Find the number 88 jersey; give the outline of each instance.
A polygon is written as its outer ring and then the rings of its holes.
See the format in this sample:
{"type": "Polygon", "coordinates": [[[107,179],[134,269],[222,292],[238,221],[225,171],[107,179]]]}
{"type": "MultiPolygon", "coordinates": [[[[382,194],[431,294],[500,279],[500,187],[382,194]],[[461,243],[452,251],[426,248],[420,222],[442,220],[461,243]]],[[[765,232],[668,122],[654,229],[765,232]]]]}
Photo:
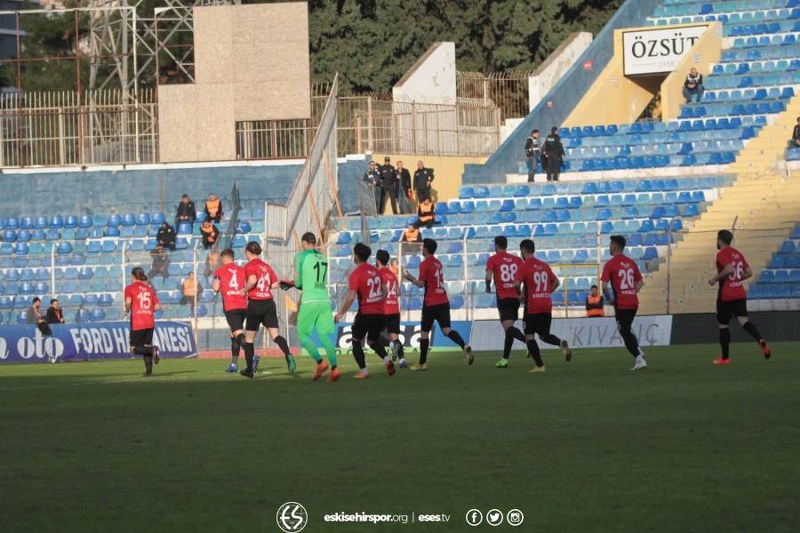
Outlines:
{"type": "Polygon", "coordinates": [[[384,315],[384,298],[382,290],[382,282],[381,277],[377,269],[373,266],[366,263],[362,263],[352,272],[349,278],[349,289],[356,292],[358,296],[359,308],[359,314],[366,315],[384,315]]]}
{"type": "Polygon", "coordinates": [[[506,252],[499,252],[489,258],[486,266],[486,270],[492,273],[498,300],[509,299],[518,299],[518,294],[515,287],[515,282],[518,269],[523,263],[522,259],[506,252]]]}

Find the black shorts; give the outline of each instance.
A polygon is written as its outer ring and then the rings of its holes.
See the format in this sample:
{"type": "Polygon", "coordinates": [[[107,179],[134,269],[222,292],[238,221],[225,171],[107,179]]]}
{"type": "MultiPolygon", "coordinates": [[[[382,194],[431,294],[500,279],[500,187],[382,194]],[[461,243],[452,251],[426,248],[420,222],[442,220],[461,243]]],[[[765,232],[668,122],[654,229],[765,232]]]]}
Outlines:
{"type": "Polygon", "coordinates": [[[252,300],[248,302],[248,307],[246,313],[246,331],[258,331],[260,325],[264,325],[267,328],[278,328],[279,324],[276,305],[273,299],[267,300],[252,300]]]}
{"type": "Polygon", "coordinates": [[[526,314],[524,322],[524,333],[527,335],[531,335],[538,334],[540,337],[543,336],[549,335],[552,321],[552,313],[536,313],[534,314],[526,314]]]}
{"type": "Polygon", "coordinates": [[[615,318],[619,331],[627,331],[631,330],[634,319],[638,309],[619,309],[615,308],[615,318]]]}
{"type": "Polygon", "coordinates": [[[148,328],[150,329],[134,330],[130,330],[130,344],[132,347],[151,346],[153,341],[154,328],[148,328]]]}
{"type": "Polygon", "coordinates": [[[451,327],[450,307],[449,303],[430,306],[424,306],[422,310],[421,325],[421,331],[428,332],[432,330],[434,322],[437,322],[442,329],[451,327]]]}
{"type": "Polygon", "coordinates": [[[506,298],[498,300],[497,305],[501,322],[508,321],[508,320],[517,321],[519,317],[520,299],[518,298],[506,298]]]}
{"type": "Polygon", "coordinates": [[[730,322],[731,318],[738,317],[748,317],[747,303],[747,299],[739,299],[737,300],[725,301],[717,300],[717,320],[719,325],[726,325],[730,322]]]}
{"type": "Polygon", "coordinates": [[[400,334],[401,330],[401,318],[399,312],[398,314],[384,315],[385,324],[385,328],[389,334],[400,334]]]}
{"type": "Polygon", "coordinates": [[[362,340],[366,337],[369,343],[378,341],[385,325],[385,319],[384,315],[363,315],[357,312],[352,327],[352,338],[355,340],[362,340]]]}
{"type": "Polygon", "coordinates": [[[236,310],[225,311],[225,316],[231,332],[239,331],[244,329],[244,325],[247,315],[247,309],[234,309],[236,310]]]}

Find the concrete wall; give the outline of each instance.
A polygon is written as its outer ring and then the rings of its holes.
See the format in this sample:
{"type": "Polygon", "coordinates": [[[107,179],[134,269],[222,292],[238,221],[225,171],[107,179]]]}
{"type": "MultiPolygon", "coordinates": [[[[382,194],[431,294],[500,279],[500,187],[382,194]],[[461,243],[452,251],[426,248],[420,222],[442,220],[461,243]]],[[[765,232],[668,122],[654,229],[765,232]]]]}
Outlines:
{"type": "Polygon", "coordinates": [[[412,101],[455,105],[456,99],[456,66],[455,43],[451,42],[439,42],[432,45],[405,74],[393,89],[394,101],[412,102],[412,101]]]}
{"type": "Polygon", "coordinates": [[[544,97],[576,62],[591,44],[593,37],[590,32],[577,32],[568,37],[529,78],[529,109],[532,110],[541,102],[544,97]]]}
{"type": "Polygon", "coordinates": [[[684,101],[682,91],[685,79],[691,67],[696,67],[705,78],[711,72],[712,64],[718,62],[721,58],[723,39],[723,25],[718,22],[713,22],[678,65],[674,71],[667,77],[661,85],[662,120],[666,121],[678,118],[681,105],[684,101]]]}
{"type": "Polygon", "coordinates": [[[198,7],[194,8],[195,64],[196,84],[164,85],[158,87],[159,111],[159,147],[161,162],[223,161],[235,159],[235,123],[239,121],[301,119],[310,119],[310,64],[308,40],[308,11],[306,2],[198,7]]]}

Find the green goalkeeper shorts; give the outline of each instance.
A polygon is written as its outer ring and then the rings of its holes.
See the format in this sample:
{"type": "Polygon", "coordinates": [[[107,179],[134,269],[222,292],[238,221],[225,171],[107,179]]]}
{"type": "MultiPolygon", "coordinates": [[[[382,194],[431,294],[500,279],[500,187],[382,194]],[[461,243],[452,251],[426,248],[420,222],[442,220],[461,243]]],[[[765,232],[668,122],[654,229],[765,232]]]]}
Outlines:
{"type": "Polygon", "coordinates": [[[335,326],[329,302],[313,302],[311,303],[302,303],[299,310],[297,320],[297,330],[299,334],[310,335],[315,326],[318,335],[332,335],[335,331],[335,326]]]}

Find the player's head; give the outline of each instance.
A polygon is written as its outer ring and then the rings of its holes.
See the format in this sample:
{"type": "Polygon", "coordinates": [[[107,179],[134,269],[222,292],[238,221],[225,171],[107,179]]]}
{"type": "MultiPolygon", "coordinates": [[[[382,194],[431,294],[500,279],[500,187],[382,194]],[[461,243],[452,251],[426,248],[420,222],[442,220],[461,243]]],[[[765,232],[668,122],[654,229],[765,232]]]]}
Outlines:
{"type": "Polygon", "coordinates": [[[717,235],[717,249],[721,249],[727,246],[731,245],[733,239],[733,235],[731,231],[727,230],[720,230],[717,235]]]}
{"type": "Polygon", "coordinates": [[[357,264],[366,263],[371,255],[371,248],[363,243],[358,243],[353,247],[354,259],[357,264]]]}
{"type": "Polygon", "coordinates": [[[609,248],[612,255],[615,255],[623,252],[626,245],[626,240],[623,236],[619,235],[614,235],[610,237],[610,243],[609,248]]]}
{"type": "Polygon", "coordinates": [[[438,246],[437,242],[433,239],[429,238],[423,239],[423,256],[427,257],[432,256],[436,253],[438,246]]]}
{"type": "Polygon", "coordinates": [[[304,250],[315,249],[317,241],[315,234],[311,232],[307,232],[302,235],[301,240],[301,245],[304,250]]]}
{"type": "Polygon", "coordinates": [[[232,249],[228,248],[228,249],[223,250],[220,255],[223,264],[228,264],[234,261],[235,255],[234,251],[232,249]]]}
{"type": "Polygon", "coordinates": [[[376,254],[376,261],[379,267],[384,267],[388,265],[390,261],[390,255],[388,251],[384,250],[379,250],[376,254]]]}
{"type": "Polygon", "coordinates": [[[147,281],[147,277],[142,267],[134,267],[131,272],[131,275],[134,281],[142,281],[146,282],[147,281]]]}
{"type": "Polygon", "coordinates": [[[598,292],[598,286],[596,285],[592,285],[590,289],[590,292],[592,296],[596,296],[598,292]]]}
{"type": "Polygon", "coordinates": [[[249,241],[245,248],[246,256],[250,259],[256,258],[261,256],[262,249],[259,243],[254,241],[249,241]]]}
{"type": "Polygon", "coordinates": [[[520,242],[520,249],[522,256],[526,259],[533,256],[535,253],[535,244],[533,240],[529,239],[526,239],[520,242]]]}
{"type": "Polygon", "coordinates": [[[507,250],[508,246],[508,239],[504,236],[497,236],[494,238],[495,252],[503,252],[507,250]]]}

